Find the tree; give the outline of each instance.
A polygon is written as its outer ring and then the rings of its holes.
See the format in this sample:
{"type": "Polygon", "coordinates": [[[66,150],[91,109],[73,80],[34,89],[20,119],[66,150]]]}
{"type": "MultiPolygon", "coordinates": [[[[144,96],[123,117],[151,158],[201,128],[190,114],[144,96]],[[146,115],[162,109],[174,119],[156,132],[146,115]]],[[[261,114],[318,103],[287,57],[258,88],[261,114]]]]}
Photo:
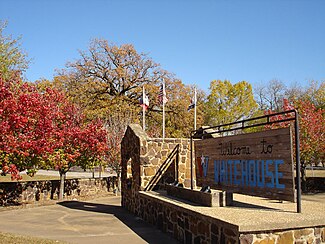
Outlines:
{"type": "Polygon", "coordinates": [[[116,172],[118,184],[118,191],[120,191],[121,187],[120,177],[122,168],[121,167],[121,142],[127,127],[131,122],[131,116],[125,116],[125,114],[112,113],[108,116],[105,124],[105,128],[107,132],[107,141],[108,149],[105,156],[107,166],[116,172]]]}
{"type": "Polygon", "coordinates": [[[107,151],[106,131],[104,130],[103,125],[100,121],[92,121],[86,124],[84,118],[84,116],[78,107],[70,102],[64,94],[54,89],[47,89],[47,94],[49,94],[48,100],[52,102],[56,108],[52,110],[56,115],[52,122],[54,125],[54,131],[51,139],[53,151],[54,152],[49,154],[48,163],[59,171],[60,177],[60,190],[59,199],[63,199],[64,187],[64,182],[65,176],[72,166],[80,166],[85,169],[93,166],[100,161],[105,151],[107,151]]]}
{"type": "Polygon", "coordinates": [[[325,110],[321,108],[317,109],[315,105],[307,100],[305,101],[294,101],[295,106],[299,112],[300,118],[299,124],[300,128],[300,142],[301,164],[301,168],[303,183],[303,190],[307,190],[305,188],[306,176],[305,169],[308,164],[314,164],[316,165],[320,162],[325,162],[325,110]]]}
{"type": "Polygon", "coordinates": [[[278,112],[281,111],[281,110],[283,106],[282,102],[285,97],[286,87],[283,82],[282,82],[278,80],[272,80],[266,85],[260,86],[255,89],[256,100],[258,104],[261,111],[270,110],[278,112]]]}
{"type": "Polygon", "coordinates": [[[55,89],[48,88],[40,92],[32,85],[22,81],[18,76],[16,79],[5,80],[0,77],[0,154],[2,174],[10,173],[13,179],[20,179],[19,171],[27,169],[27,171],[32,177],[38,168],[56,168],[59,172],[61,180],[60,195],[61,200],[63,196],[65,174],[74,164],[85,168],[93,165],[99,161],[107,150],[106,132],[103,128],[103,124],[98,121],[92,121],[85,124],[84,117],[79,108],[68,100],[65,94],[55,89]]]}
{"type": "Polygon", "coordinates": [[[296,85],[292,87],[290,87],[286,90],[286,94],[287,98],[291,101],[295,101],[299,100],[308,101],[316,106],[316,108],[320,108],[325,109],[325,81],[320,82],[314,81],[309,81],[308,86],[306,87],[299,87],[296,85]]]}
{"type": "Polygon", "coordinates": [[[96,166],[102,163],[108,150],[107,137],[107,132],[104,125],[102,121],[98,120],[94,120],[90,122],[85,124],[84,124],[78,137],[79,144],[80,150],[80,156],[78,159],[78,165],[85,169],[89,168],[93,169],[96,166]]]}
{"type": "Polygon", "coordinates": [[[29,62],[30,62],[27,58],[27,54],[21,49],[20,38],[14,39],[11,35],[7,36],[4,33],[4,31],[7,26],[7,22],[0,21],[0,73],[2,73],[3,79],[7,79],[11,76],[13,72],[18,72],[20,73],[25,71],[28,67],[29,62]]]}
{"type": "MultiPolygon", "coordinates": [[[[166,128],[165,126],[166,137],[178,138],[190,136],[190,132],[194,129],[194,118],[193,111],[189,111],[187,110],[192,98],[194,98],[194,87],[185,85],[179,80],[170,79],[165,81],[166,87],[166,94],[168,101],[165,105],[166,128]]],[[[160,87],[155,86],[153,90],[149,93],[150,105],[147,113],[148,121],[148,134],[152,137],[162,137],[162,106],[158,102],[158,95],[160,87]]],[[[197,123],[199,127],[203,122],[203,107],[205,95],[203,91],[197,88],[197,123]]]]}
{"type": "Polygon", "coordinates": [[[130,105],[137,106],[142,93],[141,89],[143,85],[154,85],[168,74],[163,70],[146,55],[137,53],[133,46],[129,44],[118,46],[109,44],[106,40],[99,39],[95,39],[91,42],[88,51],[80,51],[81,58],[75,62],[71,62],[67,64],[67,69],[60,71],[60,79],[70,98],[84,109],[89,118],[95,117],[104,118],[111,107],[120,104],[121,100],[130,105]]]}
{"type": "MultiPolygon", "coordinates": [[[[288,111],[296,108],[298,112],[299,116],[299,123],[300,163],[301,167],[302,189],[304,192],[306,189],[306,166],[313,163],[316,164],[325,160],[325,111],[321,108],[316,108],[316,106],[308,100],[294,100],[291,105],[287,99],[283,99],[283,110],[288,111]]],[[[290,122],[284,122],[272,125],[271,128],[284,127],[289,126],[290,122]]],[[[279,120],[285,119],[285,116],[293,116],[288,114],[286,115],[278,115],[276,119],[279,120]]],[[[274,113],[274,111],[268,110],[265,114],[270,114],[274,113]]],[[[273,119],[271,116],[271,121],[273,119]]]]}
{"type": "MultiPolygon", "coordinates": [[[[71,100],[79,105],[89,119],[100,118],[104,120],[109,116],[122,113],[131,116],[130,122],[135,123],[140,123],[142,116],[142,110],[139,104],[139,100],[142,96],[142,87],[144,86],[150,100],[150,105],[146,114],[147,118],[147,132],[152,135],[161,136],[160,130],[162,117],[162,109],[158,105],[157,98],[159,91],[159,85],[163,80],[166,84],[167,94],[169,101],[166,105],[166,136],[173,137],[187,136],[193,127],[192,116],[186,110],[190,102],[190,88],[186,86],[179,80],[175,79],[173,75],[163,69],[145,54],[139,54],[132,45],[127,44],[119,46],[109,44],[106,40],[96,39],[91,42],[88,50],[80,53],[81,58],[75,62],[68,63],[67,68],[61,71],[59,76],[55,77],[53,85],[66,91],[71,100]]],[[[202,114],[201,109],[198,113],[198,121],[201,122],[202,114]]]]}
{"type": "Polygon", "coordinates": [[[64,189],[64,184],[65,176],[72,166],[80,166],[85,169],[94,167],[96,165],[101,161],[104,154],[107,150],[106,133],[101,122],[99,121],[93,121],[87,124],[82,124],[80,118],[70,118],[70,114],[76,115],[69,110],[68,113],[63,113],[68,116],[64,118],[64,124],[58,123],[56,134],[57,135],[56,142],[56,147],[53,153],[49,155],[49,159],[48,162],[59,171],[60,177],[60,186],[59,199],[63,199],[64,189]]]}
{"type": "MultiPolygon", "coordinates": [[[[51,143],[47,142],[53,131],[52,119],[57,115],[53,113],[53,107],[50,107],[47,99],[43,96],[32,86],[25,83],[17,76],[15,79],[5,80],[0,77],[0,137],[0,152],[2,156],[2,165],[4,168],[7,164],[12,163],[19,170],[27,169],[29,174],[35,173],[35,168],[40,164],[41,160],[51,149],[51,143]]],[[[18,172],[12,174],[13,178],[20,178],[18,172]]]]}
{"type": "Polygon", "coordinates": [[[64,96],[64,94],[59,92],[55,90],[48,89],[49,98],[56,107],[53,113],[57,114],[56,118],[52,122],[54,126],[54,130],[52,134],[51,142],[52,144],[53,152],[49,153],[47,164],[52,168],[54,168],[59,171],[60,177],[60,186],[59,199],[63,199],[64,187],[64,183],[66,172],[68,172],[71,167],[77,165],[77,158],[81,156],[80,149],[79,150],[80,144],[78,138],[81,132],[82,116],[77,107],[70,103],[64,96]]]}
{"type": "Polygon", "coordinates": [[[252,116],[256,112],[257,106],[253,96],[252,89],[251,85],[245,81],[239,82],[233,85],[230,81],[213,80],[210,84],[210,93],[207,98],[207,101],[205,105],[205,112],[206,110],[205,119],[205,123],[209,125],[216,125],[225,124],[248,118],[252,116]]]}
{"type": "MultiPolygon", "coordinates": [[[[169,100],[167,104],[166,128],[166,132],[167,136],[172,137],[178,138],[185,137],[190,137],[190,132],[194,130],[194,110],[188,111],[188,108],[191,103],[191,100],[194,99],[194,86],[188,86],[184,85],[181,81],[174,81],[168,85],[168,98],[169,100]]],[[[205,94],[202,90],[197,88],[197,100],[196,104],[197,108],[197,127],[203,126],[203,110],[205,94]]]]}

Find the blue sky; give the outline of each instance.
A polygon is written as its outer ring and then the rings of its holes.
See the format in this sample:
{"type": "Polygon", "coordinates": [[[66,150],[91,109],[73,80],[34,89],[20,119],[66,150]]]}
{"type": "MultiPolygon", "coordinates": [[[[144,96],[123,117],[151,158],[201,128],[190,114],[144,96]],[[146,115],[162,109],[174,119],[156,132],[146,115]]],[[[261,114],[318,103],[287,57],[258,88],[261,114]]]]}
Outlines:
{"type": "Polygon", "coordinates": [[[147,53],[155,62],[160,63],[163,68],[173,73],[186,84],[195,84],[207,91],[211,81],[217,79],[227,79],[234,83],[244,80],[256,85],[265,83],[273,79],[278,79],[289,85],[295,83],[305,85],[308,80],[325,81],[325,1],[321,0],[241,0],[155,0],[116,0],[68,1],[58,0],[54,1],[36,0],[25,1],[21,0],[0,0],[0,19],[10,22],[5,32],[16,37],[22,34],[22,46],[33,60],[26,74],[27,79],[31,81],[41,78],[52,79],[56,69],[64,68],[66,62],[79,58],[78,50],[86,50],[91,38],[103,38],[117,45],[128,43],[133,44],[138,52],[147,53]]]}

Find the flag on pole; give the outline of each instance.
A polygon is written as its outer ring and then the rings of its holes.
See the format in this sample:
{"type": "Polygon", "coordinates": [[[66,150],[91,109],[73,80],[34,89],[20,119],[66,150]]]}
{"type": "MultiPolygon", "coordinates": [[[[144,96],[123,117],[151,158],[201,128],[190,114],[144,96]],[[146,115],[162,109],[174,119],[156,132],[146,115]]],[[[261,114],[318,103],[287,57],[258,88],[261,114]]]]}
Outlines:
{"type": "Polygon", "coordinates": [[[162,104],[163,112],[163,121],[162,125],[163,129],[163,141],[165,137],[165,102],[166,104],[168,100],[166,94],[165,88],[165,84],[166,83],[162,82],[158,96],[158,102],[161,106],[162,104]]]}
{"type": "Polygon", "coordinates": [[[145,111],[148,109],[149,105],[149,99],[147,95],[145,93],[145,89],[143,85],[143,89],[142,98],[140,100],[140,106],[142,107],[143,123],[143,129],[145,132],[145,111]]]}
{"type": "Polygon", "coordinates": [[[195,108],[196,104],[196,101],[193,99],[191,99],[191,101],[190,105],[189,105],[187,110],[188,112],[192,109],[195,108]]]}
{"type": "Polygon", "coordinates": [[[194,98],[191,99],[191,103],[188,107],[188,112],[192,109],[194,108],[194,130],[196,130],[196,112],[197,106],[196,108],[197,100],[197,96],[196,87],[194,90],[194,98]]]}
{"type": "Polygon", "coordinates": [[[143,89],[143,95],[141,99],[140,100],[140,106],[144,108],[146,110],[148,109],[149,105],[149,99],[147,95],[145,93],[143,89]]]}
{"type": "Polygon", "coordinates": [[[163,83],[162,82],[158,96],[158,101],[160,105],[163,104],[167,103],[168,101],[166,94],[165,88],[165,84],[163,83]]]}
{"type": "Polygon", "coordinates": [[[190,105],[189,105],[187,110],[188,112],[192,109],[196,107],[197,100],[196,97],[196,89],[195,91],[194,98],[191,98],[191,102],[190,105]]]}

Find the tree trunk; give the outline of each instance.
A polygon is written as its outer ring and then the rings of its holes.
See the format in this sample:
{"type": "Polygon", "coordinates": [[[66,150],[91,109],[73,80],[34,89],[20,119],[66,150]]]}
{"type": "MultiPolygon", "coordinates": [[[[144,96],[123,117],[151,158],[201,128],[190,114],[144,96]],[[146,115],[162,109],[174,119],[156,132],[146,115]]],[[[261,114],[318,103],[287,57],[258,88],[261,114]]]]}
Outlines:
{"type": "Polygon", "coordinates": [[[59,196],[59,200],[63,200],[64,196],[64,184],[66,172],[64,171],[60,171],[60,183],[59,196]]]}
{"type": "Polygon", "coordinates": [[[117,173],[117,191],[120,192],[121,192],[121,180],[120,173],[117,173]]]}

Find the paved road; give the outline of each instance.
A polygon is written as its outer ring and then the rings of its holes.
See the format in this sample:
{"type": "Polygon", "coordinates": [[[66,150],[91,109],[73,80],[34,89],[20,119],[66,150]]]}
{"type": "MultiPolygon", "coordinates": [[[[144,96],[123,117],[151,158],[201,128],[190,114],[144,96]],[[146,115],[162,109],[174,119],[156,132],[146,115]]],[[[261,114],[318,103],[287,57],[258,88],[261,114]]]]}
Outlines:
{"type": "Polygon", "coordinates": [[[120,196],[111,196],[90,201],[80,202],[76,201],[68,202],[63,202],[55,205],[21,209],[0,211],[0,231],[57,240],[65,241],[69,243],[76,243],[80,244],[87,243],[117,243],[121,244],[126,243],[138,244],[145,243],[177,243],[174,239],[138,218],[128,212],[120,206],[120,196]]]}
{"type": "MultiPolygon", "coordinates": [[[[84,171],[78,172],[68,171],[66,174],[67,177],[76,178],[92,178],[92,172],[86,171],[88,172],[82,172],[84,171]]],[[[38,175],[57,176],[59,177],[59,172],[54,170],[38,170],[36,174],[38,175]]],[[[100,174],[102,178],[103,177],[113,176],[117,175],[115,173],[111,173],[106,171],[107,172],[103,172],[99,173],[100,172],[95,172],[95,177],[99,177],[100,174]]],[[[23,171],[22,174],[23,174],[27,173],[23,171]]]]}

